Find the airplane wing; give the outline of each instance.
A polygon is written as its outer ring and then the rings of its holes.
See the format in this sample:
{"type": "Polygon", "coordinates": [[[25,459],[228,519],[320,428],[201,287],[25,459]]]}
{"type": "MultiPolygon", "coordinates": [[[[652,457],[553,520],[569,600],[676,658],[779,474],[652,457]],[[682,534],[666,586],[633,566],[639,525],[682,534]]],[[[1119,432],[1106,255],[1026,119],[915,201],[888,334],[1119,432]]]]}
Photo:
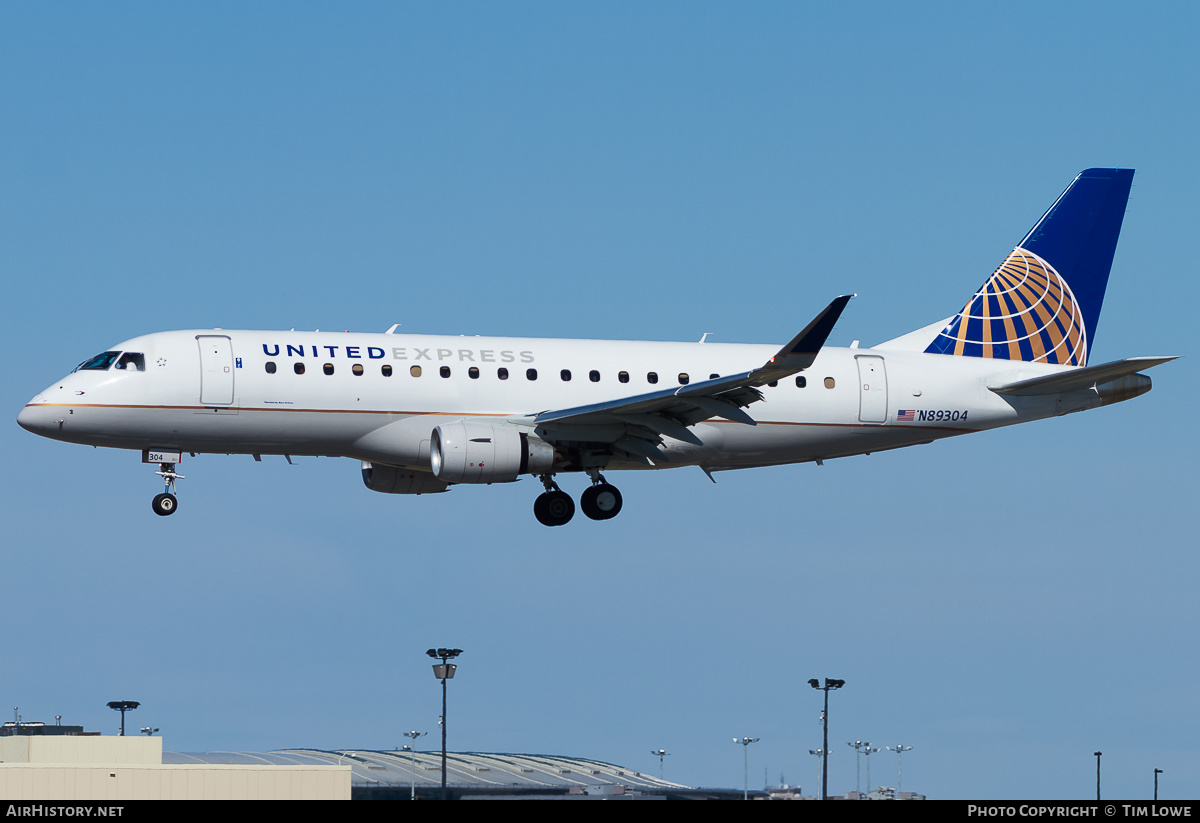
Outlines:
{"type": "Polygon", "coordinates": [[[812,364],[852,295],[844,295],[836,298],[787,344],[762,366],[746,372],[620,399],[531,415],[533,424],[556,441],[598,442],[609,443],[630,454],[657,462],[666,462],[666,456],[659,448],[661,434],[696,445],[703,443],[688,427],[714,417],[750,425],[757,423],[742,409],[764,398],[758,388],[802,371],[812,364]]]}

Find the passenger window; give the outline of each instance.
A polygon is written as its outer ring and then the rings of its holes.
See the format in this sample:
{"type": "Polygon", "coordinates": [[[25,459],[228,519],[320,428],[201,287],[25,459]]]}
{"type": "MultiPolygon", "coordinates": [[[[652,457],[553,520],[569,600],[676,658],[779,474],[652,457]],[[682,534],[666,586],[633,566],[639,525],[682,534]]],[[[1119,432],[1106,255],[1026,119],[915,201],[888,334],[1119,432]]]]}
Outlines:
{"type": "Polygon", "coordinates": [[[799,376],[795,378],[795,383],[798,388],[806,388],[806,376],[799,376]]]}
{"type": "Polygon", "coordinates": [[[592,382],[598,382],[601,380],[599,371],[595,370],[591,370],[589,373],[589,380],[592,382]]]}
{"type": "Polygon", "coordinates": [[[824,380],[824,386],[828,389],[833,389],[835,385],[835,381],[833,377],[826,377],[824,380]]]}
{"type": "Polygon", "coordinates": [[[391,365],[386,364],[381,367],[382,376],[387,377],[391,377],[393,373],[393,369],[391,365]]]}
{"type": "Polygon", "coordinates": [[[450,367],[446,366],[442,366],[440,369],[440,376],[443,378],[449,378],[451,375],[451,371],[450,367]]]}
{"type": "Polygon", "coordinates": [[[565,382],[569,382],[571,379],[571,374],[570,370],[564,369],[560,371],[560,375],[561,379],[565,382]]]}
{"type": "Polygon", "coordinates": [[[472,379],[478,379],[479,375],[479,369],[473,366],[468,369],[468,376],[472,379]]]}
{"type": "Polygon", "coordinates": [[[276,363],[272,361],[267,361],[265,367],[266,373],[271,374],[275,374],[277,368],[276,363]]]}
{"type": "Polygon", "coordinates": [[[656,384],[658,381],[658,377],[657,373],[653,372],[649,372],[647,375],[647,381],[652,384],[656,384]]]}
{"type": "Polygon", "coordinates": [[[305,364],[302,362],[296,362],[293,367],[295,374],[299,375],[303,375],[305,372],[305,364]]]}
{"type": "Polygon", "coordinates": [[[719,376],[719,374],[713,373],[709,374],[709,379],[717,379],[719,376]]]}
{"type": "Polygon", "coordinates": [[[497,372],[498,379],[503,380],[507,380],[509,376],[508,368],[500,367],[497,372]]]}
{"type": "Polygon", "coordinates": [[[352,367],[352,371],[354,375],[358,376],[362,376],[364,372],[364,367],[360,364],[354,364],[352,367]]]}
{"type": "Polygon", "coordinates": [[[334,375],[334,366],[330,363],[326,363],[323,367],[324,375],[334,375]]]}
{"type": "Polygon", "coordinates": [[[537,371],[535,368],[527,369],[526,375],[528,380],[533,381],[537,380],[537,371]]]}
{"type": "Polygon", "coordinates": [[[630,378],[628,372],[624,371],[620,371],[618,375],[619,382],[624,383],[628,383],[630,378]]]}
{"type": "Polygon", "coordinates": [[[678,381],[680,385],[687,385],[690,381],[690,376],[686,373],[680,373],[678,376],[678,381]]]}
{"type": "Polygon", "coordinates": [[[410,375],[415,378],[419,378],[422,374],[422,370],[419,365],[415,365],[410,368],[410,375]]]}

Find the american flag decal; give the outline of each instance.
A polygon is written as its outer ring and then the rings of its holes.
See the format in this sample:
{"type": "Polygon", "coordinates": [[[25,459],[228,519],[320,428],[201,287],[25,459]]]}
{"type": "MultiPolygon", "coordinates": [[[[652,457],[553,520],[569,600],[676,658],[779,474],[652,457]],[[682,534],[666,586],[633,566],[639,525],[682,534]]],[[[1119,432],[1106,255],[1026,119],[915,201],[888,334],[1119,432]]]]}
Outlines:
{"type": "Polygon", "coordinates": [[[896,418],[897,422],[914,422],[915,410],[898,410],[896,418]]]}

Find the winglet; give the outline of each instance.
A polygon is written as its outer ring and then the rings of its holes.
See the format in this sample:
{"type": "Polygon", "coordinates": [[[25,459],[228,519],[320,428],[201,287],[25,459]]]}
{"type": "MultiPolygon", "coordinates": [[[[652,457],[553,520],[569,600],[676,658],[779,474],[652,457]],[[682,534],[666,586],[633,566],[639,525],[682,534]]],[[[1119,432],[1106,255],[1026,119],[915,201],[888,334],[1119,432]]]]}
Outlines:
{"type": "Polygon", "coordinates": [[[766,382],[788,376],[809,367],[815,360],[820,350],[824,346],[836,323],[851,298],[857,296],[853,294],[838,296],[769,361],[751,375],[766,382]]]}

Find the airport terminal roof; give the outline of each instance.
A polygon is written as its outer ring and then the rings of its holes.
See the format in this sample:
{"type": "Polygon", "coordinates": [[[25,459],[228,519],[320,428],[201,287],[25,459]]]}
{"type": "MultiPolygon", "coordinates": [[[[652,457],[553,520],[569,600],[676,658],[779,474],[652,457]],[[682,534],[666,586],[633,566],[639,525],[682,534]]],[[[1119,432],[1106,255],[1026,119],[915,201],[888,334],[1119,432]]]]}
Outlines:
{"type": "MultiPolygon", "coordinates": [[[[505,794],[608,794],[619,792],[658,795],[688,795],[696,790],[615,765],[590,759],[550,755],[456,752],[447,754],[447,783],[458,795],[505,794]]],[[[441,752],[291,749],[260,753],[245,752],[163,753],[163,763],[181,764],[349,765],[352,770],[351,784],[356,797],[382,793],[407,795],[414,782],[419,794],[441,787],[441,752]]]]}

